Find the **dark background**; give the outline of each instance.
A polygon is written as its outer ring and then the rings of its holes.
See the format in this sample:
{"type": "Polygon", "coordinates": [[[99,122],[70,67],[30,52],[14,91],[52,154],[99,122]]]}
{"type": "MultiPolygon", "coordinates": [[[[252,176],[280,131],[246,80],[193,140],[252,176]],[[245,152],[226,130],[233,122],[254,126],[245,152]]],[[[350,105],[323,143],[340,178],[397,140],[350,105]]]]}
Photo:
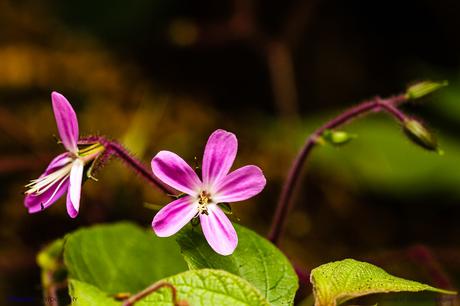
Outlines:
{"type": "Polygon", "coordinates": [[[263,234],[267,232],[283,180],[295,155],[308,135],[325,120],[360,101],[379,95],[383,97],[403,92],[408,84],[421,80],[449,80],[450,86],[416,103],[404,106],[403,110],[422,119],[439,135],[443,156],[423,151],[409,142],[392,119],[380,114],[361,119],[345,129],[359,137],[344,148],[320,147],[314,152],[299,188],[281,247],[300,266],[309,269],[329,261],[349,257],[378,264],[394,274],[440,286],[458,288],[460,281],[459,213],[460,187],[460,86],[459,71],[460,49],[460,1],[221,1],[88,1],[0,1],[0,196],[0,296],[40,297],[40,276],[35,257],[40,248],[50,241],[80,226],[119,220],[132,220],[147,227],[155,213],[142,203],[163,204],[168,200],[115,160],[98,173],[99,181],[84,184],[80,216],[75,221],[68,218],[62,200],[41,214],[29,215],[23,205],[23,185],[40,174],[51,158],[62,150],[53,137],[56,132],[49,95],[53,89],[63,93],[77,110],[81,135],[101,134],[121,141],[146,165],[161,148],[174,151],[192,163],[195,156],[200,159],[208,135],[219,127],[237,133],[240,149],[236,165],[256,164],[262,167],[268,180],[267,188],[256,198],[234,206],[235,220],[263,234]]]}

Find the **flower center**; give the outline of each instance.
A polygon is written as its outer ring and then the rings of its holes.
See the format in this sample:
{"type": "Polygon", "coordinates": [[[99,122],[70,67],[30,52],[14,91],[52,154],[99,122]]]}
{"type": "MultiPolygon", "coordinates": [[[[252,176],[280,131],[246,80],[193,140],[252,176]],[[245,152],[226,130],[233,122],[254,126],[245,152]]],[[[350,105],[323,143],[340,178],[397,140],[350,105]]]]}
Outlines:
{"type": "Polygon", "coordinates": [[[198,196],[198,213],[201,214],[208,214],[207,205],[212,202],[211,195],[206,191],[201,191],[201,192],[198,196]]]}

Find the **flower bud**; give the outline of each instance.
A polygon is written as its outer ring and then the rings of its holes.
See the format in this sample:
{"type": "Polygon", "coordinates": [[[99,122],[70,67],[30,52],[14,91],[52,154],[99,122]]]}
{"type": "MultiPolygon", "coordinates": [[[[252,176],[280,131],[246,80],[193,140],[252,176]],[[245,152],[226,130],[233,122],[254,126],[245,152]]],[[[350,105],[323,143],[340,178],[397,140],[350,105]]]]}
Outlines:
{"type": "Polygon", "coordinates": [[[232,214],[232,210],[231,206],[227,203],[219,203],[218,205],[222,210],[224,213],[229,215],[232,214]]]}
{"type": "Polygon", "coordinates": [[[403,129],[405,133],[412,142],[427,150],[431,151],[435,151],[441,153],[439,149],[436,137],[423,125],[418,121],[414,119],[407,119],[404,123],[403,129]]]}
{"type": "Polygon", "coordinates": [[[439,89],[448,85],[448,81],[436,82],[428,81],[424,81],[415,84],[411,86],[407,89],[406,94],[407,99],[415,99],[420,98],[433,92],[439,89]]]}
{"type": "Polygon", "coordinates": [[[193,227],[195,227],[199,225],[200,224],[200,220],[197,216],[195,219],[194,217],[191,221],[192,228],[193,227]]]}
{"type": "Polygon", "coordinates": [[[356,135],[350,134],[344,131],[327,130],[326,129],[321,136],[321,140],[325,141],[326,142],[335,146],[340,146],[345,144],[349,142],[353,139],[357,137],[356,135]]]}
{"type": "Polygon", "coordinates": [[[131,298],[131,293],[127,292],[119,292],[121,293],[117,293],[111,296],[116,300],[119,301],[123,301],[129,298],[130,296],[131,298]]]}

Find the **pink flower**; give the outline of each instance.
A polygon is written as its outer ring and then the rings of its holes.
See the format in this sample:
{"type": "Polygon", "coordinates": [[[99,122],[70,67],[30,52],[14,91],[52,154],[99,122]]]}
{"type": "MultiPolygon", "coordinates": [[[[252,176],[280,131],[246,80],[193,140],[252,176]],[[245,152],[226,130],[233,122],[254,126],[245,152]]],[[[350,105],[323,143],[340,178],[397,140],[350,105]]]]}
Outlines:
{"type": "Polygon", "coordinates": [[[51,95],[53,108],[60,138],[67,152],[59,155],[52,160],[43,174],[37,179],[33,180],[27,185],[28,189],[25,193],[26,195],[24,203],[30,213],[36,213],[50,206],[64,194],[67,192],[67,210],[70,217],[75,218],[78,214],[80,202],[80,194],[84,168],[87,164],[95,159],[105,149],[99,142],[89,146],[80,151],[77,145],[79,135],[79,131],[77,117],[72,107],[66,98],[62,95],[53,91],[51,95]]]}
{"type": "Polygon", "coordinates": [[[195,172],[184,160],[174,153],[167,151],[161,151],[153,158],[151,163],[153,172],[161,181],[186,195],[168,204],[157,213],[152,222],[153,231],[160,237],[165,237],[173,235],[195,217],[199,217],[203,232],[210,246],[218,253],[222,255],[231,255],[236,248],[238,241],[236,231],[228,218],[217,204],[242,201],[250,198],[261,192],[266,184],[266,180],[260,168],[253,165],[245,166],[229,173],[237,152],[237,139],[234,134],[223,130],[217,130],[209,137],[204,154],[202,168],[202,181],[195,172]]]}

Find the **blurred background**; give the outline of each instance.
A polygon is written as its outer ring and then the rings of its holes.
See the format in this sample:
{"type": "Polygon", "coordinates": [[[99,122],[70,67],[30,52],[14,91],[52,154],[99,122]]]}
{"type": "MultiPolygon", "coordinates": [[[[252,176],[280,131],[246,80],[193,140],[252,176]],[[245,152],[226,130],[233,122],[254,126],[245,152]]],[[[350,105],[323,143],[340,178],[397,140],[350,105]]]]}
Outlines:
{"type": "MultiPolygon", "coordinates": [[[[421,150],[406,139],[397,123],[382,113],[360,119],[345,128],[358,138],[342,148],[318,147],[305,168],[281,247],[291,259],[307,270],[329,261],[350,257],[375,263],[396,275],[446,287],[460,288],[460,129],[460,2],[455,0],[385,1],[294,0],[284,1],[137,0],[131,1],[14,1],[0,0],[0,7],[0,234],[0,296],[41,297],[40,274],[35,261],[36,253],[47,243],[79,227],[104,222],[131,220],[148,228],[155,211],[145,207],[145,202],[162,206],[169,200],[114,159],[98,173],[99,182],[89,181],[84,185],[80,215],[74,221],[67,216],[63,199],[42,213],[29,215],[23,205],[23,185],[40,175],[52,157],[64,151],[53,136],[57,134],[50,99],[52,89],[64,93],[78,113],[81,135],[103,135],[120,141],[138,158],[147,164],[160,149],[175,151],[193,165],[195,156],[200,162],[207,136],[218,127],[237,133],[240,150],[234,167],[254,163],[263,169],[268,180],[265,190],[258,197],[233,206],[233,220],[266,235],[282,184],[291,163],[307,136],[322,123],[346,108],[376,95],[387,96],[403,92],[407,85],[419,80],[449,80],[451,86],[418,102],[403,106],[405,112],[420,117],[438,134],[443,156],[421,150]]],[[[432,296],[421,302],[412,296],[406,297],[416,305],[435,305],[432,296]]]]}

